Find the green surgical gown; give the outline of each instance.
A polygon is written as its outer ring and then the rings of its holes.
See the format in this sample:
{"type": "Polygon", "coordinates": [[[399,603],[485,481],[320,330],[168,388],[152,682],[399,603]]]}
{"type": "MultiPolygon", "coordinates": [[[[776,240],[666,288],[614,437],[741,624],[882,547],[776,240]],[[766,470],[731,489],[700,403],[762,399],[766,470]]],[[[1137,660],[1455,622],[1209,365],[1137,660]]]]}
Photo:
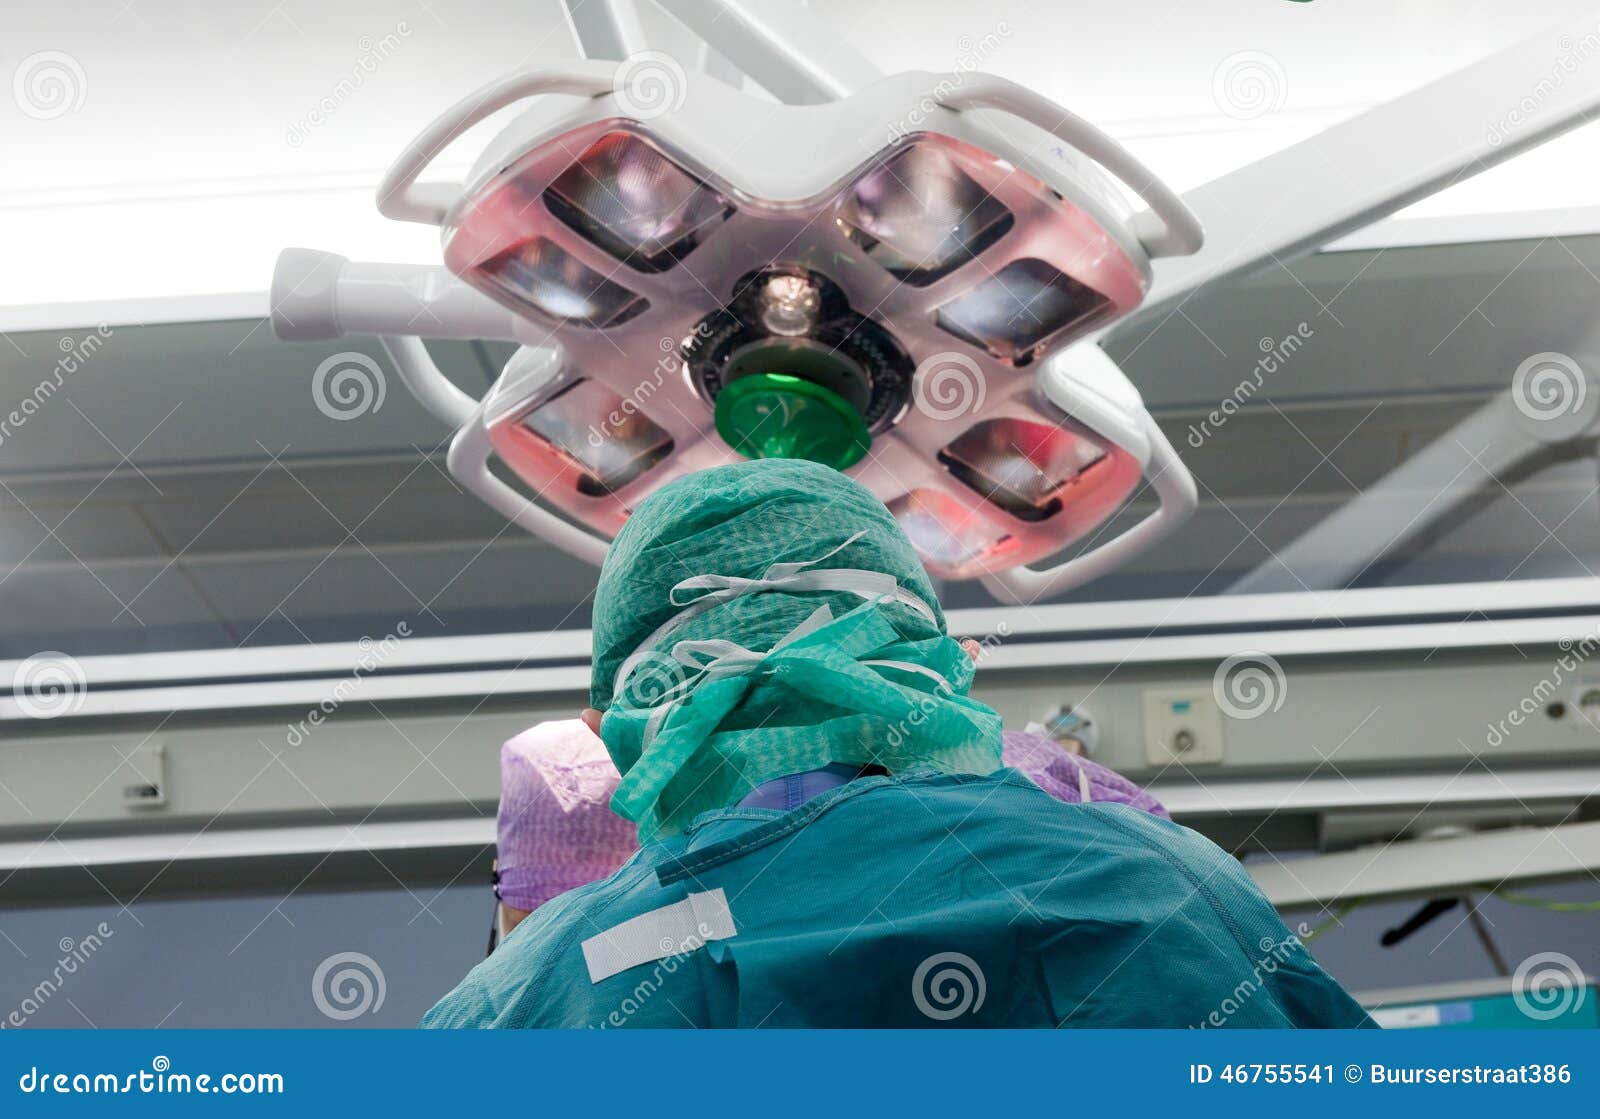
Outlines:
{"type": "Polygon", "coordinates": [[[611,878],[563,894],[539,909],[423,1018],[429,1027],[1220,1027],[1356,1027],[1372,1022],[1289,931],[1237,861],[1193,831],[1124,805],[1059,803],[1014,770],[983,776],[918,773],[857,779],[790,811],[731,808],[698,816],[685,833],[645,847],[611,878]],[[717,889],[726,901],[733,933],[696,944],[605,977],[592,980],[582,943],[624,922],[717,889]]]}

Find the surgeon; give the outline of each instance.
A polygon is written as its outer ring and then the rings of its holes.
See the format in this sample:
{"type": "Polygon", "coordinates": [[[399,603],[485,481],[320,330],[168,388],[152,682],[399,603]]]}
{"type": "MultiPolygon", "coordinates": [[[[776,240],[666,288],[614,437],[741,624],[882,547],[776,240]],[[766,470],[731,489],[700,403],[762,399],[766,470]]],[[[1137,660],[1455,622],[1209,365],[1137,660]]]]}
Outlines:
{"type": "Polygon", "coordinates": [[[800,461],[760,460],[700,472],[670,483],[642,502],[612,544],[596,593],[591,698],[602,740],[620,775],[611,808],[638,826],[642,847],[614,875],[547,900],[423,1019],[437,1027],[1263,1026],[1350,1027],[1371,1022],[1289,932],[1237,862],[1197,834],[1125,802],[1061,803],[1019,772],[1002,768],[1000,718],[968,695],[974,666],[947,626],[918,558],[891,515],[866,489],[829,468],[800,461]]]}

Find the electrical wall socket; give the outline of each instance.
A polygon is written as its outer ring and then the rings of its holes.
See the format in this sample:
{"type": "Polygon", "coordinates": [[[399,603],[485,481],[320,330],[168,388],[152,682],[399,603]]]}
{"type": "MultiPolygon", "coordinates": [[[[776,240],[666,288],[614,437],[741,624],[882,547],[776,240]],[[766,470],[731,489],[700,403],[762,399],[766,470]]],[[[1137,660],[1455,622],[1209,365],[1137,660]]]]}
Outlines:
{"type": "Polygon", "coordinates": [[[118,775],[123,784],[122,797],[124,805],[129,808],[140,809],[165,807],[167,803],[166,753],[164,745],[147,743],[134,750],[127,758],[118,775]]]}
{"type": "Polygon", "coordinates": [[[1212,764],[1220,763],[1224,756],[1222,713],[1209,687],[1148,690],[1142,694],[1145,752],[1147,761],[1153,766],[1212,764]]]}

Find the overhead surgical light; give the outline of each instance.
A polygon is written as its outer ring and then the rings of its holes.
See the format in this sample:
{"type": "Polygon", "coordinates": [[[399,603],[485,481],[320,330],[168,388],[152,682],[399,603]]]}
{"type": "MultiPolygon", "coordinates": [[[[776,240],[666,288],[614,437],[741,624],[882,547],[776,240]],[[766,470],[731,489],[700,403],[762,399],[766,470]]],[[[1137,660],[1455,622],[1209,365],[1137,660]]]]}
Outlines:
{"type": "MultiPolygon", "coordinates": [[[[425,130],[383,182],[378,205],[387,216],[439,225],[448,272],[498,305],[499,313],[439,273],[427,278],[430,321],[408,322],[404,331],[509,337],[524,345],[484,401],[456,400],[418,347],[390,346],[409,384],[460,428],[448,461],[465,484],[527,528],[594,560],[640,498],[679,474],[743,457],[805,457],[848,471],[886,501],[936,575],[999,579],[1065,549],[1103,523],[1149,477],[1162,504],[1134,542],[1163,533],[1193,508],[1193,483],[1122,374],[1097,347],[1070,344],[1139,305],[1149,285],[1151,257],[1193,252],[1201,235],[1188,209],[1113,141],[1046,100],[995,77],[902,74],[822,105],[774,105],[692,72],[667,108],[636,112],[610,64],[578,63],[560,72],[517,75],[476,93],[425,130]],[[491,112],[530,97],[538,100],[495,139],[465,184],[446,187],[419,183],[436,152],[491,112]],[[521,494],[489,466],[496,457],[517,477],[521,494]],[[1135,212],[1118,181],[1149,207],[1135,212]]],[[[282,260],[273,298],[280,334],[308,338],[361,321],[385,334],[380,306],[401,301],[399,277],[292,249],[282,260]]],[[[1126,552],[1104,546],[1044,574],[1050,593],[1094,575],[1126,552]]]]}

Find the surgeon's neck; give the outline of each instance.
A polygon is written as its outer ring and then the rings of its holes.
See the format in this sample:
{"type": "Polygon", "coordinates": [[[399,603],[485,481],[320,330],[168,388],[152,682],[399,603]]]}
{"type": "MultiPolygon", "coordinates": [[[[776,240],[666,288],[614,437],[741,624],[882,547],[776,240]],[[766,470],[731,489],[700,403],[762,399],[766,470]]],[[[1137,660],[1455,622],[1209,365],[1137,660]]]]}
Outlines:
{"type": "Polygon", "coordinates": [[[738,802],[739,807],[775,809],[785,811],[797,808],[820,794],[843,785],[857,777],[885,773],[881,766],[864,767],[856,765],[835,763],[824,767],[776,778],[763,783],[738,802]]]}

